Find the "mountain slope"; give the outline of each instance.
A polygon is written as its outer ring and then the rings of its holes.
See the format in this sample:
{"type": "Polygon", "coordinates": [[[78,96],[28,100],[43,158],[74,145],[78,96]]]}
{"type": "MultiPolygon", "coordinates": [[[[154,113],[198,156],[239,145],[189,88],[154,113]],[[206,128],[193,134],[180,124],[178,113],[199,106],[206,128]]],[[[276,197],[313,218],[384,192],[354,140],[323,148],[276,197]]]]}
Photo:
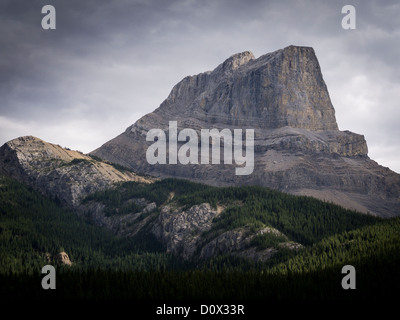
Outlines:
{"type": "MultiPolygon", "coordinates": [[[[159,177],[178,177],[218,186],[235,185],[262,185],[293,194],[308,195],[321,199],[334,202],[347,208],[384,217],[397,216],[400,212],[400,175],[379,165],[368,157],[368,149],[364,136],[348,131],[339,131],[334,112],[314,49],[307,47],[290,46],[256,58],[248,51],[234,55],[211,71],[187,77],[173,87],[169,95],[156,110],[144,116],[118,136],[95,150],[91,154],[132,169],[159,177]],[[221,164],[202,163],[200,153],[196,163],[183,164],[179,161],[175,164],[150,164],[146,157],[148,149],[155,143],[145,138],[151,129],[160,129],[165,133],[167,158],[173,157],[174,143],[169,144],[167,140],[187,128],[194,130],[199,138],[203,129],[217,129],[220,134],[226,128],[232,133],[235,129],[254,129],[254,171],[248,175],[236,175],[235,170],[240,163],[227,164],[221,158],[221,164]],[[178,123],[176,133],[170,129],[170,121],[178,123]]],[[[177,150],[188,145],[191,138],[176,142],[177,150]]],[[[219,151],[223,156],[227,141],[221,139],[219,151]]],[[[200,145],[200,139],[192,145],[200,145]]]]}
{"type": "MultiPolygon", "coordinates": [[[[362,215],[356,215],[363,219],[369,219],[344,231],[337,230],[330,235],[321,235],[311,232],[316,238],[301,250],[293,251],[288,256],[283,254],[263,264],[246,263],[242,260],[218,256],[195,268],[179,262],[179,258],[143,246],[143,239],[114,237],[105,231],[95,227],[65,208],[24,185],[9,178],[0,177],[0,235],[1,239],[0,280],[1,284],[0,295],[4,300],[16,299],[45,300],[83,299],[88,300],[129,299],[133,301],[179,301],[224,299],[237,300],[243,303],[268,299],[272,301],[289,299],[293,301],[318,300],[352,300],[356,299],[386,301],[398,299],[400,248],[399,218],[379,219],[362,215]],[[40,285],[43,276],[40,272],[42,266],[50,263],[57,267],[57,290],[43,290],[40,285]],[[340,268],[347,264],[355,266],[357,273],[357,290],[343,290],[340,285],[343,275],[340,268]],[[73,265],[63,267],[48,259],[61,248],[69,252],[73,265]]],[[[189,206],[206,198],[210,200],[214,197],[220,199],[227,190],[200,187],[197,191],[189,190],[181,199],[181,204],[189,206]]],[[[242,195],[256,195],[257,200],[262,200],[268,190],[259,189],[250,193],[244,188],[233,188],[242,195]]],[[[233,227],[239,223],[240,216],[228,211],[226,216],[220,220],[218,229],[228,217],[234,217],[229,226],[233,227]]],[[[282,204],[275,191],[271,193],[271,202],[277,206],[282,204]]],[[[324,223],[331,224],[327,214],[320,214],[319,219],[324,223]]],[[[321,202],[309,199],[316,213],[321,212],[315,205],[321,202]]],[[[271,245],[266,239],[258,245],[271,245]]],[[[304,198],[284,196],[297,201],[304,198]]],[[[342,220],[352,214],[343,212],[342,220]]],[[[281,211],[278,215],[283,218],[285,212],[281,211]]],[[[332,205],[324,204],[328,210],[332,205]]],[[[229,195],[226,201],[231,202],[229,195]]]]}
{"type": "Polygon", "coordinates": [[[114,188],[90,195],[82,202],[87,216],[95,217],[96,222],[112,230],[117,234],[132,237],[140,233],[153,234],[163,246],[166,251],[188,261],[199,261],[224,255],[243,258],[252,261],[266,261],[279,252],[294,251],[317,242],[323,238],[338,233],[353,230],[359,227],[375,223],[381,220],[372,216],[350,211],[333,204],[326,203],[310,197],[293,196],[263,187],[213,187],[175,179],[164,179],[150,184],[145,184],[134,182],[125,182],[114,188]],[[141,207],[133,206],[140,198],[143,203],[153,203],[152,210],[144,210],[147,204],[141,207]]]}
{"type": "Polygon", "coordinates": [[[85,196],[96,191],[112,187],[114,183],[122,181],[150,181],[127,170],[119,170],[112,165],[95,159],[79,152],[63,148],[61,146],[49,143],[35,137],[29,136],[17,138],[6,143],[0,148],[0,172],[18,180],[26,183],[31,186],[71,207],[76,207],[85,196]]]}
{"type": "Polygon", "coordinates": [[[59,252],[65,251],[72,262],[72,267],[78,270],[87,270],[92,268],[142,270],[164,268],[173,268],[176,264],[172,256],[163,253],[161,248],[155,239],[148,238],[125,238],[117,237],[108,230],[94,226],[92,222],[84,217],[80,217],[70,209],[63,206],[22,183],[8,177],[0,176],[0,274],[13,274],[38,273],[45,264],[59,265],[55,258],[59,252]]]}

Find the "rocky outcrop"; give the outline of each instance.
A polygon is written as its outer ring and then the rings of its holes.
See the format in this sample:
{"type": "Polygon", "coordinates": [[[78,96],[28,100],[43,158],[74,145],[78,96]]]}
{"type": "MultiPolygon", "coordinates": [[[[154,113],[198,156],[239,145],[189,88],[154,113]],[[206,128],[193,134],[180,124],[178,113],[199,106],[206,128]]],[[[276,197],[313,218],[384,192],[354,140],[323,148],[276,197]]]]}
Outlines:
{"type": "MultiPolygon", "coordinates": [[[[336,203],[345,207],[386,217],[400,214],[400,175],[379,165],[368,157],[368,147],[363,135],[339,130],[327,88],[314,50],[309,47],[291,46],[256,58],[249,51],[234,55],[211,71],[187,77],[174,86],[170,94],[155,111],[144,116],[118,136],[92,152],[96,156],[125,166],[137,171],[160,177],[179,177],[219,186],[232,185],[260,185],[295,194],[305,194],[336,203]],[[249,175],[241,176],[235,175],[236,164],[182,164],[149,164],[146,158],[146,151],[153,142],[146,141],[146,135],[152,128],[162,129],[168,138],[169,121],[177,121],[178,131],[184,128],[194,129],[200,137],[200,129],[244,129],[254,129],[254,171],[249,175]]],[[[185,143],[179,142],[178,149],[185,143]]],[[[221,142],[221,155],[224,146],[221,142]]]]}
{"type": "Polygon", "coordinates": [[[178,254],[187,259],[193,256],[199,245],[202,239],[201,237],[202,233],[211,229],[213,219],[220,213],[219,211],[211,208],[210,204],[204,202],[203,204],[194,206],[186,210],[182,210],[182,208],[175,208],[169,205],[163,206],[157,220],[152,227],[151,231],[161,242],[165,244],[167,252],[178,254]]]}
{"type": "Polygon", "coordinates": [[[65,265],[71,266],[72,264],[69,257],[67,253],[63,251],[63,252],[58,253],[55,257],[55,261],[60,264],[65,265]]]}
{"type": "Polygon", "coordinates": [[[62,251],[64,252],[61,252],[56,255],[56,259],[58,263],[69,266],[73,264],[72,263],[68,256],[66,252],[62,251]]]}
{"type": "Polygon", "coordinates": [[[161,243],[165,245],[166,251],[182,257],[187,260],[200,259],[207,259],[222,255],[232,255],[256,261],[264,261],[270,258],[278,251],[280,246],[285,246],[292,249],[296,249],[301,248],[301,245],[288,241],[284,241],[278,245],[260,249],[257,245],[251,241],[256,237],[268,233],[274,234],[287,238],[282,233],[275,229],[270,227],[266,227],[256,231],[251,230],[245,227],[232,230],[217,230],[212,237],[207,236],[207,232],[212,229],[213,221],[223,210],[223,207],[212,208],[209,203],[203,203],[186,209],[172,205],[167,205],[163,206],[157,219],[152,225],[151,231],[161,243]]]}
{"type": "Polygon", "coordinates": [[[76,207],[80,205],[81,200],[87,195],[94,192],[112,187],[114,183],[126,181],[150,181],[129,171],[119,170],[109,164],[92,158],[79,152],[63,148],[61,146],[52,144],[31,136],[17,138],[6,143],[0,148],[0,171],[39,190],[43,193],[58,200],[62,203],[72,207],[76,207]]]}
{"type": "Polygon", "coordinates": [[[130,199],[143,207],[143,209],[137,212],[133,212],[124,214],[107,215],[105,212],[105,205],[101,203],[93,201],[82,203],[78,208],[78,212],[90,218],[93,223],[99,226],[105,227],[107,229],[117,236],[128,237],[133,237],[146,226],[148,222],[152,217],[151,213],[157,209],[156,203],[150,202],[143,198],[137,199],[130,199]]]}
{"type": "Polygon", "coordinates": [[[48,264],[56,264],[60,265],[71,266],[72,265],[72,261],[70,259],[68,255],[65,251],[62,251],[53,255],[48,252],[45,253],[44,256],[48,264]]]}
{"type": "Polygon", "coordinates": [[[262,261],[266,261],[279,251],[279,248],[284,247],[295,250],[302,248],[302,245],[288,240],[286,236],[276,229],[269,227],[265,227],[255,232],[247,228],[240,228],[223,232],[213,239],[204,245],[201,249],[200,257],[205,259],[220,255],[232,255],[248,259],[257,262],[262,261]],[[269,246],[265,248],[260,248],[253,243],[254,238],[265,234],[271,234],[287,239],[278,244],[269,246]]]}

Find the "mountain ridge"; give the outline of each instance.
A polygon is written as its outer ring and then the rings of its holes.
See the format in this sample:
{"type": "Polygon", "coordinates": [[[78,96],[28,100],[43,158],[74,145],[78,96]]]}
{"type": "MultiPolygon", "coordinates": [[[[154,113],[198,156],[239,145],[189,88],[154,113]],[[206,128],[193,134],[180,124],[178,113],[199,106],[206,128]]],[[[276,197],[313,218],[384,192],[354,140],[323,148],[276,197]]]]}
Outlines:
{"type": "Polygon", "coordinates": [[[160,108],[140,119],[121,134],[91,154],[85,154],[29,136],[16,138],[0,146],[0,197],[2,253],[0,276],[5,289],[2,296],[8,298],[63,299],[125,299],[147,301],[202,299],[313,299],[395,299],[398,295],[400,184],[399,175],[369,159],[365,136],[347,131],[339,131],[332,106],[313,49],[291,46],[257,58],[249,52],[234,54],[212,71],[187,77],[175,86],[160,108]],[[167,136],[169,121],[176,121],[180,128],[255,129],[255,171],[250,175],[236,176],[232,164],[150,166],[144,154],[149,144],[145,135],[151,128],[162,128],[167,136]],[[73,265],[58,266],[57,281],[58,290],[43,290],[40,286],[40,268],[49,263],[48,256],[67,251],[73,265]],[[343,290],[343,265],[351,264],[357,268],[357,290],[343,290]],[[169,110],[175,114],[171,120],[169,110]]]}
{"type": "MultiPolygon", "coordinates": [[[[154,112],[146,115],[130,126],[121,134],[87,155],[52,144],[31,136],[17,138],[6,143],[0,149],[0,171],[27,183],[73,207],[79,206],[83,198],[91,193],[112,187],[116,182],[131,181],[152,181],[159,178],[173,177],[195,181],[215,186],[248,185],[258,185],[297,195],[305,195],[332,202],[349,209],[384,217],[397,216],[400,212],[400,175],[379,165],[368,157],[368,148],[364,136],[348,131],[340,131],[336,122],[335,113],[314,50],[310,47],[290,46],[257,58],[249,51],[233,55],[217,66],[214,70],[187,77],[174,86],[169,95],[154,112]],[[254,172],[249,175],[238,176],[234,174],[234,166],[227,164],[178,164],[173,165],[149,164],[146,158],[146,150],[150,144],[145,135],[153,128],[159,128],[169,135],[168,128],[170,121],[176,121],[179,130],[186,127],[198,132],[205,128],[236,130],[237,128],[254,130],[254,172]],[[148,177],[136,174],[138,172],[152,176],[148,177]],[[254,120],[255,127],[247,125],[254,120]]],[[[222,155],[225,141],[221,141],[220,150],[222,155]]],[[[180,140],[177,147],[184,145],[180,140]]]]}
{"type": "MultiPolygon", "coordinates": [[[[289,46],[256,58],[248,51],[231,56],[213,70],[184,78],[174,86],[168,96],[157,109],[141,118],[119,135],[90,153],[106,160],[126,166],[137,172],[144,172],[153,176],[184,178],[217,186],[236,185],[261,185],[289,193],[309,195],[341,205],[347,208],[386,217],[400,214],[400,175],[379,165],[368,157],[368,148],[364,135],[339,130],[327,87],[324,81],[319,63],[313,48],[289,46]],[[150,144],[145,138],[148,131],[155,128],[163,130],[168,137],[168,121],[176,121],[179,130],[189,127],[198,133],[204,128],[229,129],[253,129],[255,134],[254,145],[254,172],[247,176],[234,176],[234,166],[225,164],[213,165],[177,164],[173,165],[149,164],[146,159],[146,151],[150,144]]],[[[221,155],[224,146],[221,141],[221,155]]],[[[177,143],[180,148],[184,143],[177,143]]]]}
{"type": "Polygon", "coordinates": [[[78,151],[71,150],[51,143],[46,142],[34,136],[24,136],[12,140],[4,144],[0,149],[0,172],[17,180],[25,183],[47,195],[54,199],[58,199],[65,205],[72,207],[77,207],[85,196],[94,192],[112,187],[115,182],[126,181],[150,181],[130,171],[118,170],[113,165],[95,159],[78,151]]]}

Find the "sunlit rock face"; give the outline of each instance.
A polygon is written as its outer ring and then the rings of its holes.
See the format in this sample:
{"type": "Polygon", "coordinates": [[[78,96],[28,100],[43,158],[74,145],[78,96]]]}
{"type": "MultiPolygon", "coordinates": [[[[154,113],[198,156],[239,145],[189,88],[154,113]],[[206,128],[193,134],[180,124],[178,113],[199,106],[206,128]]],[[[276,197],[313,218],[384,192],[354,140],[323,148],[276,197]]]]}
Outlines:
{"type": "MultiPolygon", "coordinates": [[[[339,130],[335,114],[317,57],[312,47],[290,46],[256,58],[248,51],[233,55],[219,65],[214,70],[186,77],[173,87],[169,95],[156,110],[144,116],[118,136],[92,152],[96,156],[128,167],[136,171],[162,177],[170,176],[189,179],[215,185],[260,185],[295,194],[303,194],[334,202],[346,207],[383,216],[397,215],[400,211],[399,197],[400,183],[399,175],[369,159],[367,144],[363,135],[339,130]],[[169,121],[176,121],[179,129],[190,128],[199,133],[203,129],[254,130],[254,171],[248,175],[235,175],[235,163],[205,164],[149,164],[146,158],[146,151],[153,142],[146,141],[146,134],[153,128],[162,129],[168,138],[169,121]]],[[[178,142],[178,149],[185,142],[178,142]]],[[[221,155],[224,146],[221,140],[221,155]]]]}

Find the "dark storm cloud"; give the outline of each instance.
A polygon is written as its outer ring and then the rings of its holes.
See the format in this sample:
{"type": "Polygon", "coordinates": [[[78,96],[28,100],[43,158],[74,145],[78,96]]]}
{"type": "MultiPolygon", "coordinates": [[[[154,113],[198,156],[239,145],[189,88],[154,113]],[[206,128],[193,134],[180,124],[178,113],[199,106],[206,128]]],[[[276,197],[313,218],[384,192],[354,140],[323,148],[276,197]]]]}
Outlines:
{"type": "MultiPolygon", "coordinates": [[[[206,6],[200,2],[163,1],[58,1],[10,1],[3,3],[1,21],[1,40],[3,44],[1,72],[1,93],[4,102],[1,107],[1,115],[19,118],[28,115],[32,118],[55,120],[61,112],[72,108],[75,100],[89,100],[90,93],[98,89],[98,77],[109,76],[102,80],[111,84],[119,79],[112,79],[106,69],[123,64],[140,65],[176,65],[177,80],[186,75],[181,64],[194,64],[186,58],[190,55],[197,60],[194,50],[203,55],[210,49],[196,45],[200,37],[211,37],[206,33],[211,30],[218,34],[218,30],[227,28],[241,16],[245,16],[240,9],[244,2],[208,2],[206,6]],[[43,31],[39,22],[43,16],[40,11],[42,6],[49,3],[56,7],[57,16],[57,31],[43,31]]],[[[225,34],[221,33],[218,37],[223,38],[225,34]]]]}
{"type": "Polygon", "coordinates": [[[177,0],[173,1],[84,0],[5,0],[0,3],[0,131],[1,143],[21,135],[32,134],[50,141],[88,152],[119,133],[143,115],[155,109],[166,98],[173,86],[185,76],[211,70],[229,56],[248,49],[258,56],[291,44],[311,46],[315,49],[336,111],[339,127],[367,135],[371,157],[400,169],[398,145],[400,134],[397,123],[399,116],[399,91],[400,9],[398,1],[350,1],[357,9],[357,30],[346,31],[341,28],[341,9],[348,1],[319,1],[309,0],[287,1],[242,1],[238,0],[210,1],[177,0]],[[49,3],[56,8],[57,30],[42,30],[41,25],[41,8],[49,3]]]}

